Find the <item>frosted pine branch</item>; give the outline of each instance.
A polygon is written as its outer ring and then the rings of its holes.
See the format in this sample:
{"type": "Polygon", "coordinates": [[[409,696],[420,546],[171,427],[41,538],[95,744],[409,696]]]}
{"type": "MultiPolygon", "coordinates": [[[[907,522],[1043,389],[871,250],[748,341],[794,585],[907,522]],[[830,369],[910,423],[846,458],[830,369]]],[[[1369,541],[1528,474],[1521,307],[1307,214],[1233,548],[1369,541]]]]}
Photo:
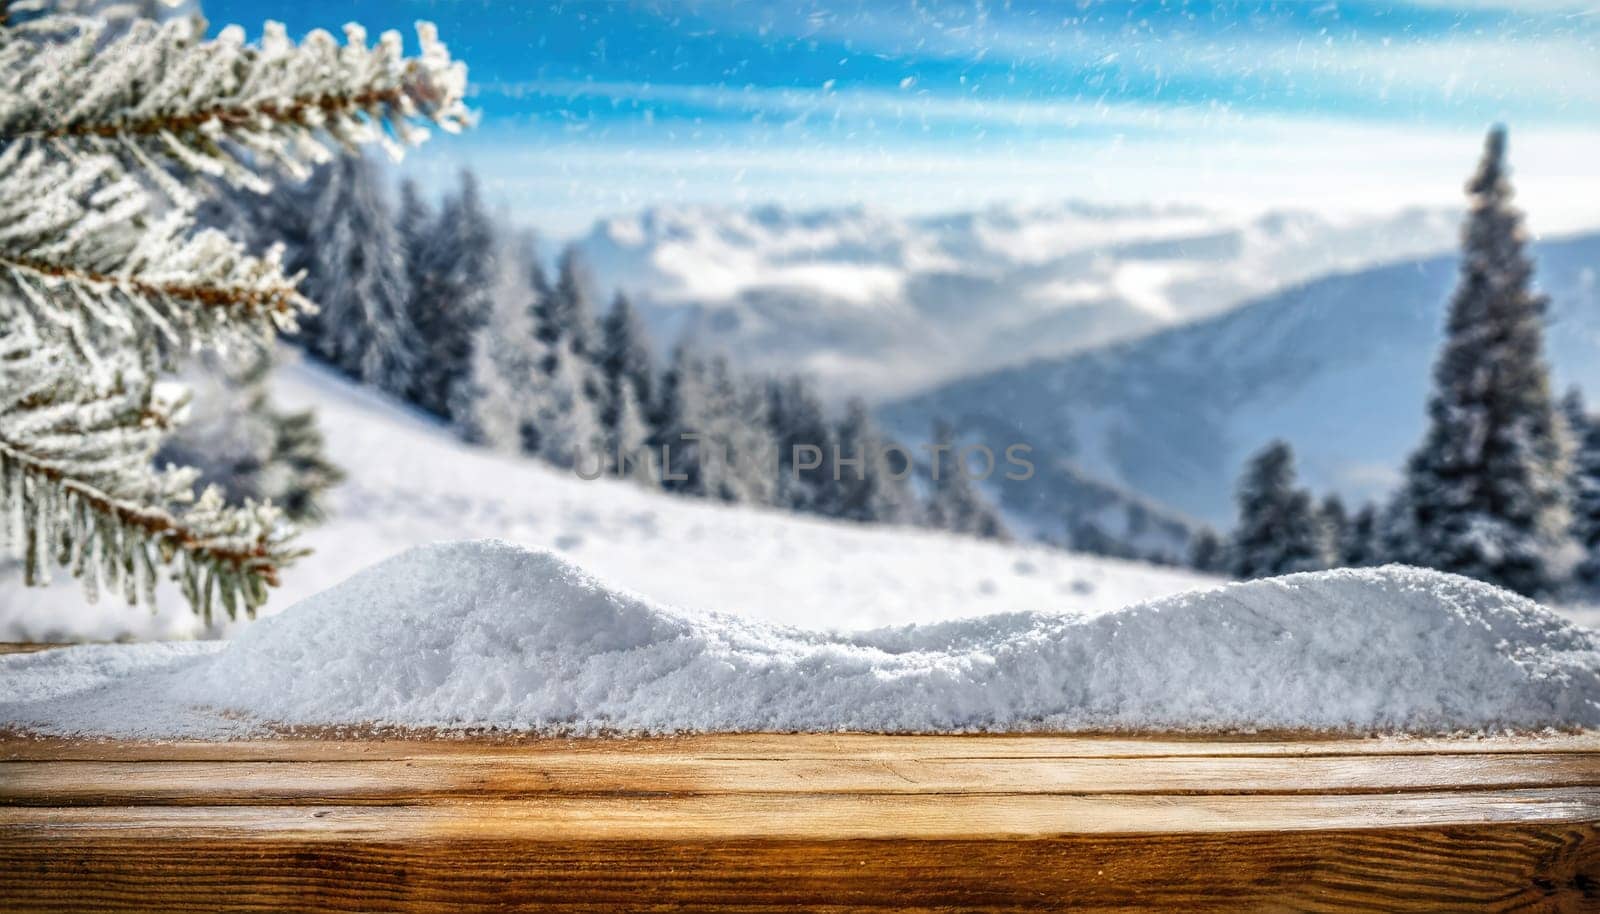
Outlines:
{"type": "Polygon", "coordinates": [[[164,351],[191,350],[202,345],[227,345],[242,337],[255,341],[269,338],[275,329],[293,329],[296,315],[312,308],[282,271],[275,253],[256,259],[217,231],[190,234],[189,221],[180,209],[153,216],[142,185],[121,174],[115,161],[105,155],[75,162],[51,161],[39,149],[25,152],[16,147],[0,151],[0,318],[35,336],[62,335],[93,364],[128,340],[149,341],[164,351]]]}
{"type": "Polygon", "coordinates": [[[8,512],[0,526],[0,541],[22,562],[28,583],[48,583],[51,566],[60,566],[82,580],[92,600],[104,588],[121,594],[130,604],[153,602],[158,566],[168,566],[190,602],[208,618],[218,603],[232,618],[241,608],[249,614],[266,599],[266,586],[276,583],[278,567],[295,555],[287,544],[288,533],[270,506],[249,503],[239,508],[227,507],[213,489],[194,498],[192,471],[153,468],[152,457],[171,419],[165,406],[152,400],[148,383],[132,368],[103,382],[83,381],[70,358],[46,345],[13,335],[0,348],[0,489],[8,512]]]}
{"type": "Polygon", "coordinates": [[[52,566],[66,567],[94,596],[102,586],[118,589],[130,603],[153,600],[157,566],[168,566],[192,607],[209,617],[217,603],[230,614],[260,606],[280,567],[297,555],[274,507],[253,503],[231,508],[214,488],[194,496],[195,470],[152,466],[172,411],[152,397],[152,379],[179,352],[265,343],[312,309],[283,272],[278,253],[255,258],[220,232],[193,230],[197,192],[215,179],[264,192],[275,168],[299,175],[337,150],[379,141],[395,152],[426,137],[425,122],[453,131],[468,123],[465,68],[452,61],[430,25],[418,24],[421,55],[408,59],[395,32],[369,46],[359,26],[347,26],[344,46],[322,31],[296,45],[274,24],[254,46],[233,26],[207,41],[192,20],[111,19],[87,15],[97,4],[66,0],[0,0],[0,544],[21,557],[30,583],[45,580],[52,566]]]}
{"type": "Polygon", "coordinates": [[[269,23],[258,45],[246,44],[242,29],[228,26],[215,40],[197,41],[193,24],[182,19],[162,24],[139,20],[108,39],[105,22],[75,17],[53,17],[0,31],[0,65],[13,89],[0,98],[0,142],[45,145],[68,159],[109,153],[160,184],[176,202],[192,199],[168,168],[219,176],[237,185],[264,191],[269,183],[258,174],[260,165],[278,165],[295,176],[332,155],[330,145],[348,147],[380,141],[394,153],[427,137],[424,121],[454,133],[471,119],[463,103],[466,68],[451,59],[430,23],[417,24],[421,55],[407,59],[398,32],[386,32],[371,46],[362,27],[349,24],[343,46],[326,32],[314,31],[299,45],[289,40],[281,24],[269,23]]]}

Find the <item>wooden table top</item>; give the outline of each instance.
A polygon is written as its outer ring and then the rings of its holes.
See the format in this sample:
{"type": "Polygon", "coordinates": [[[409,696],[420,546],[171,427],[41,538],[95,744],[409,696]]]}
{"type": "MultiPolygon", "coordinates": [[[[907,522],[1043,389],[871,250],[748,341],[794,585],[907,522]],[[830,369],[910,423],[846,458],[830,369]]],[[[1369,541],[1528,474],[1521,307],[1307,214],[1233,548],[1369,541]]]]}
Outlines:
{"type": "Polygon", "coordinates": [[[1080,735],[988,735],[752,734],[623,739],[560,739],[483,734],[467,738],[320,733],[254,741],[146,743],[0,735],[0,910],[125,910],[791,910],[1473,910],[1600,911],[1600,733],[1454,739],[1080,735]]]}

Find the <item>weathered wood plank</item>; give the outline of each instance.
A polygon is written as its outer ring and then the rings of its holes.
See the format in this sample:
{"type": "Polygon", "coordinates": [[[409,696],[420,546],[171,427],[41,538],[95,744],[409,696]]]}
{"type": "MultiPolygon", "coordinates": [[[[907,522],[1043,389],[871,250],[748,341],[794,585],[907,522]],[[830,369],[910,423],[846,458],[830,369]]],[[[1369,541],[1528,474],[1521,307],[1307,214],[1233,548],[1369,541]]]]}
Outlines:
{"type": "Polygon", "coordinates": [[[1278,833],[1256,832],[1173,835],[1073,834],[1023,841],[944,839],[916,842],[883,839],[565,840],[530,843],[502,837],[489,828],[445,840],[306,843],[274,836],[242,843],[177,834],[162,840],[111,833],[73,841],[27,842],[0,835],[0,893],[10,911],[303,911],[726,910],[1184,911],[1478,911],[1579,912],[1596,910],[1600,839],[1593,825],[1555,825],[1514,828],[1471,826],[1278,833]]]}
{"type": "Polygon", "coordinates": [[[1564,733],[1462,738],[1392,737],[1349,738],[1302,734],[1226,735],[974,734],[970,735],[790,734],[718,734],[638,738],[568,738],[499,734],[419,734],[408,738],[375,736],[369,733],[332,731],[310,735],[234,741],[152,741],[63,738],[0,732],[0,760],[155,761],[250,761],[410,760],[446,756],[529,758],[563,754],[592,755],[656,754],[716,759],[994,759],[1273,757],[1427,756],[1526,753],[1600,754],[1600,732],[1564,733]]]}
{"type": "Polygon", "coordinates": [[[1026,736],[745,735],[583,740],[506,736],[442,739],[371,738],[306,738],[223,743],[134,743],[0,737],[0,906],[5,911],[436,910],[909,910],[1268,911],[1407,910],[1600,911],[1600,738],[1595,733],[1465,740],[1026,736]]]}
{"type": "Polygon", "coordinates": [[[582,840],[728,840],[736,837],[839,839],[1037,838],[1065,834],[1285,831],[1502,823],[1600,823],[1600,791],[1589,788],[1545,788],[1503,791],[1406,793],[1377,795],[1101,795],[760,793],[679,797],[631,795],[484,800],[438,805],[344,806],[97,806],[0,808],[0,837],[74,839],[110,834],[155,840],[174,833],[223,841],[256,837],[296,838],[307,842],[353,840],[419,841],[487,833],[528,842],[582,840]]]}
{"type": "Polygon", "coordinates": [[[496,757],[452,753],[401,760],[287,762],[147,761],[0,761],[0,805],[424,804],[551,795],[592,796],[671,796],[766,793],[1193,794],[1345,794],[1556,787],[1600,788],[1600,756],[1554,753],[1336,757],[1217,757],[961,759],[922,757],[911,746],[898,758],[729,759],[660,752],[548,753],[532,757],[496,757]]]}

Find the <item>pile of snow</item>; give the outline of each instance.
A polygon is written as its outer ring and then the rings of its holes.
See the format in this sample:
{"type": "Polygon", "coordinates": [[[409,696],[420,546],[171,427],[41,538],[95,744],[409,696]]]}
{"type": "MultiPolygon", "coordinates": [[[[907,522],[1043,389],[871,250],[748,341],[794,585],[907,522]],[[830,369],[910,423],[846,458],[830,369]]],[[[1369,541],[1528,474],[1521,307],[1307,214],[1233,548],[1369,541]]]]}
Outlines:
{"type": "Polygon", "coordinates": [[[0,658],[0,724],[50,732],[215,737],[273,724],[510,729],[569,733],[719,731],[1317,730],[1438,732],[1600,726],[1600,638],[1513,594],[1459,577],[1400,567],[1307,574],[1193,592],[1096,616],[1016,613],[847,634],[806,631],[733,615],[667,607],[607,586],[553,553],[494,541],[431,544],[390,559],[243,632],[220,650],[147,646],[116,669],[117,647],[77,648],[32,657],[0,658]]]}

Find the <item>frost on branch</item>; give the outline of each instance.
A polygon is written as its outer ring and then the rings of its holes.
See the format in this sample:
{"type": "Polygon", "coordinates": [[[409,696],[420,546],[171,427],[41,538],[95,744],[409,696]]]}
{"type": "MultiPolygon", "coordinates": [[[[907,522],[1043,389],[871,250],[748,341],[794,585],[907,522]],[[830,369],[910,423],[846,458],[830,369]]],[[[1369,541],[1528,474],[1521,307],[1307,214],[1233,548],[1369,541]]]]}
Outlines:
{"type": "Polygon", "coordinates": [[[107,153],[160,185],[175,202],[192,203],[192,195],[168,169],[169,164],[264,192],[271,183],[260,175],[263,166],[280,166],[294,176],[304,176],[307,164],[328,160],[331,145],[350,147],[380,141],[396,156],[403,145],[419,143],[428,132],[416,122],[425,120],[454,133],[471,119],[462,101],[466,85],[466,68],[452,60],[429,23],[417,24],[421,55],[405,58],[399,32],[387,31],[371,46],[361,26],[346,25],[346,45],[317,30],[299,44],[288,39],[282,24],[268,23],[259,44],[246,44],[242,29],[230,25],[214,40],[198,41],[194,23],[181,19],[160,24],[140,19],[112,36],[104,20],[60,16],[22,23],[0,34],[0,70],[6,73],[8,91],[0,96],[0,142],[43,146],[68,159],[107,153]]]}
{"type": "Polygon", "coordinates": [[[296,44],[275,24],[252,46],[235,27],[208,41],[189,18],[164,22],[86,15],[95,3],[0,0],[0,545],[22,559],[29,583],[41,582],[57,564],[83,580],[91,596],[108,586],[137,604],[153,599],[157,566],[167,564],[195,610],[254,611],[294,551],[276,509],[263,503],[229,507],[216,489],[193,495],[194,470],[154,467],[153,457],[174,412],[152,395],[155,377],[185,352],[260,348],[312,309],[274,252],[255,258],[221,232],[194,229],[199,192],[219,180],[263,192],[278,169],[299,175],[337,150],[376,140],[396,151],[427,136],[422,121],[453,131],[467,124],[465,68],[451,59],[429,25],[419,24],[420,56],[405,58],[398,33],[386,33],[372,46],[359,26],[349,26],[343,46],[321,31],[296,44]]]}
{"type": "Polygon", "coordinates": [[[61,565],[81,579],[92,600],[103,587],[121,595],[131,604],[152,601],[158,565],[170,563],[189,603],[209,618],[217,603],[232,617],[241,608],[251,614],[266,598],[266,586],[275,583],[278,566],[294,556],[274,508],[247,502],[242,508],[228,508],[214,488],[194,498],[192,470],[154,468],[152,458],[170,421],[169,407],[151,397],[150,383],[131,365],[106,377],[88,377],[60,350],[14,333],[0,339],[0,483],[5,509],[0,538],[22,560],[27,583],[47,583],[51,564],[61,565]]]}
{"type": "Polygon", "coordinates": [[[156,214],[141,184],[121,172],[115,160],[105,156],[69,161],[48,159],[41,150],[14,145],[0,151],[0,322],[35,336],[60,336],[93,364],[131,339],[150,344],[165,353],[269,338],[275,329],[293,329],[296,315],[311,308],[283,273],[275,251],[260,259],[246,255],[242,247],[215,230],[193,233],[186,212],[172,208],[156,214]]]}

